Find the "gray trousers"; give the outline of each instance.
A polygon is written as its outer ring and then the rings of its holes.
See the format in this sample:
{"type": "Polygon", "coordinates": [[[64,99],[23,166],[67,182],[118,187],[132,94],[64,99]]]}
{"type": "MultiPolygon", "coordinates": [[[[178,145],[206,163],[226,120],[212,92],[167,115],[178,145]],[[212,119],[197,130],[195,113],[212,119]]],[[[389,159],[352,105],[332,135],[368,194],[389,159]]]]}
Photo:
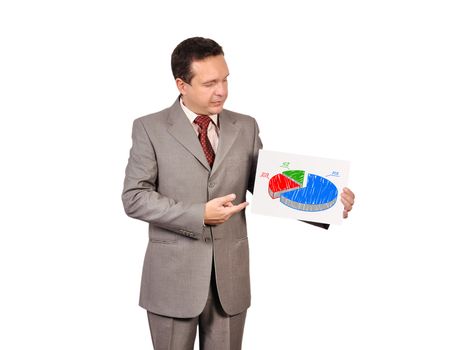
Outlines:
{"type": "Polygon", "coordinates": [[[153,345],[155,350],[193,350],[196,334],[197,326],[199,331],[200,350],[241,350],[243,333],[246,315],[246,311],[236,315],[230,316],[226,315],[220,304],[215,284],[214,278],[212,278],[208,299],[203,311],[199,316],[192,318],[173,318],[155,314],[147,311],[148,318],[153,345]]]}

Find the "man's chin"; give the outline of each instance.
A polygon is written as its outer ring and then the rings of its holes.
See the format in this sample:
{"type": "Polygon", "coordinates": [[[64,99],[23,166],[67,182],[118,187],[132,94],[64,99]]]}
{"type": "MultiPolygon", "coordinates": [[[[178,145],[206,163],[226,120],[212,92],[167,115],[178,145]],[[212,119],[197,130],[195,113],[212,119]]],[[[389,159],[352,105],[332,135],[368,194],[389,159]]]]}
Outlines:
{"type": "Polygon", "coordinates": [[[210,106],[209,110],[210,114],[218,114],[222,112],[223,108],[223,103],[219,104],[213,106],[210,106]]]}

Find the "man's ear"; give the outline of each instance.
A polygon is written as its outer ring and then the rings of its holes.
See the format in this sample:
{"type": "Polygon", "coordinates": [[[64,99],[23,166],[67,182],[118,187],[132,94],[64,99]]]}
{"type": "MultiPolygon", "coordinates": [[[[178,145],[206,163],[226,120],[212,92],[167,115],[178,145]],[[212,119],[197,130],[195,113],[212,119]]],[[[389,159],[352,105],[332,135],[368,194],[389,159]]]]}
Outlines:
{"type": "Polygon", "coordinates": [[[186,95],[187,85],[182,79],[178,78],[176,78],[176,85],[181,95],[186,95]]]}

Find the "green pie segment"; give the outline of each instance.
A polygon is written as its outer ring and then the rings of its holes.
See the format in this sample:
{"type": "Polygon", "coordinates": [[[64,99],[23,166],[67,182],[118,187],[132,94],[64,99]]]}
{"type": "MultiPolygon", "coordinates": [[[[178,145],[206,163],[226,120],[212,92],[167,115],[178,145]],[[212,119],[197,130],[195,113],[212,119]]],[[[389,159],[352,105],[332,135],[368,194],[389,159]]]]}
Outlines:
{"type": "Polygon", "coordinates": [[[303,185],[305,176],[305,171],[301,170],[287,170],[289,171],[284,171],[282,174],[299,184],[301,186],[303,185]]]}

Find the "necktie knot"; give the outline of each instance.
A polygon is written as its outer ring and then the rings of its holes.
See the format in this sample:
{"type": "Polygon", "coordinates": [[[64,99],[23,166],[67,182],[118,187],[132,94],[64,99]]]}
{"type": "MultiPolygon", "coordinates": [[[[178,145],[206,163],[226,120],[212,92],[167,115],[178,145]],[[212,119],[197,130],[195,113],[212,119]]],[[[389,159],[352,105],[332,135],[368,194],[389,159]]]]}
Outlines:
{"type": "Polygon", "coordinates": [[[210,122],[212,122],[211,118],[209,116],[205,115],[199,115],[195,118],[194,122],[198,125],[199,125],[202,130],[207,130],[208,127],[210,122]]]}

